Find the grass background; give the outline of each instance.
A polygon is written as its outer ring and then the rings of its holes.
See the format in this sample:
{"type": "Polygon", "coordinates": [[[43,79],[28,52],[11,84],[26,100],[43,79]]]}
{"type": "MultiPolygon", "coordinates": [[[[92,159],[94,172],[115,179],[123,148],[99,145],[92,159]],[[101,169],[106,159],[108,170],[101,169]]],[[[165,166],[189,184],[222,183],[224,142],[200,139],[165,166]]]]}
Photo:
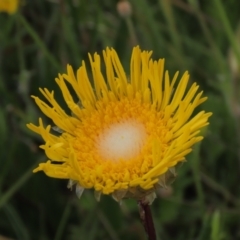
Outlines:
{"type": "MultiPolygon", "coordinates": [[[[10,16],[5,13],[0,13],[0,229],[0,239],[39,240],[84,240],[99,239],[120,240],[147,239],[139,219],[136,203],[132,200],[125,200],[121,207],[109,197],[105,195],[97,204],[91,190],[85,191],[80,200],[66,188],[67,181],[48,178],[42,173],[32,174],[33,167],[46,158],[38,146],[43,140],[28,130],[25,125],[30,122],[36,123],[39,116],[43,116],[33,102],[29,95],[39,95],[38,87],[45,87],[55,90],[56,98],[64,104],[54,80],[59,72],[65,72],[67,62],[77,68],[83,59],[87,60],[87,53],[101,52],[106,46],[114,47],[119,54],[125,68],[129,72],[129,59],[132,47],[138,44],[142,49],[153,50],[153,58],[166,58],[166,66],[172,76],[177,69],[182,73],[186,70],[190,72],[192,81],[197,81],[209,99],[201,108],[214,113],[210,120],[210,124],[205,133],[205,138],[201,145],[195,146],[194,150],[187,158],[188,162],[182,165],[178,170],[178,178],[167,192],[158,192],[158,197],[152,205],[152,211],[159,240],[184,240],[188,239],[205,240],[231,240],[240,239],[240,170],[239,166],[240,156],[239,142],[240,138],[240,38],[239,17],[240,1],[232,0],[131,0],[132,12],[131,17],[123,18],[118,13],[116,0],[89,1],[85,0],[33,0],[25,0],[16,14],[10,16]]],[[[51,123],[47,118],[44,123],[51,123]]]]}

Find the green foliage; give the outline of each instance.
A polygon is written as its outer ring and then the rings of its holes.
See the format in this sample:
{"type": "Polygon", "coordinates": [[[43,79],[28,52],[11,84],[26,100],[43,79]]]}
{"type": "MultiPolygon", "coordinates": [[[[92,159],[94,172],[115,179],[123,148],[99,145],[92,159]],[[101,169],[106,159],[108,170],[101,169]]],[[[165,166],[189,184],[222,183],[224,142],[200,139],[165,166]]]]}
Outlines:
{"type": "MultiPolygon", "coordinates": [[[[190,0],[131,0],[132,12],[130,17],[120,17],[117,11],[117,1],[104,0],[100,1],[74,0],[45,1],[39,0],[32,1],[27,0],[22,3],[18,13],[11,15],[0,13],[0,195],[0,235],[19,240],[80,240],[106,239],[117,240],[147,239],[139,219],[137,205],[133,200],[125,200],[120,207],[108,196],[104,196],[99,203],[95,201],[93,191],[85,191],[80,200],[66,188],[67,182],[63,180],[51,179],[40,173],[32,174],[33,167],[45,160],[44,153],[38,148],[42,140],[26,128],[25,124],[31,122],[36,123],[39,116],[44,117],[34,104],[29,95],[39,95],[38,88],[43,87],[54,89],[57,100],[65,106],[54,80],[58,73],[65,71],[67,62],[76,68],[85,60],[87,65],[87,53],[100,52],[107,46],[116,48],[125,67],[129,72],[129,59],[132,47],[138,44],[143,49],[152,50],[155,59],[164,57],[171,76],[177,70],[190,72],[192,81],[197,81],[209,99],[201,108],[213,112],[209,127],[204,130],[205,138],[202,144],[195,146],[194,150],[187,158],[187,162],[178,168],[178,176],[171,189],[164,194],[160,191],[152,207],[158,238],[162,240],[206,240],[231,240],[240,239],[239,225],[240,221],[240,190],[239,186],[240,166],[240,73],[239,16],[240,2],[217,0],[210,1],[190,0]]],[[[51,123],[47,118],[44,123],[51,123]]]]}

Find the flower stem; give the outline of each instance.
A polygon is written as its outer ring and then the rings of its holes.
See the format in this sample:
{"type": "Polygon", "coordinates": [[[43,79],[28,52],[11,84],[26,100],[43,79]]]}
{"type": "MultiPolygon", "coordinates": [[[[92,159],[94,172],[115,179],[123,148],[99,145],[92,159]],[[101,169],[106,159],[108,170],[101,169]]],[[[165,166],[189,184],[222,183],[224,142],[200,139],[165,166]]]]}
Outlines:
{"type": "Polygon", "coordinates": [[[149,204],[143,201],[138,201],[139,212],[141,221],[144,227],[148,237],[148,240],[156,240],[156,234],[154,225],[152,217],[151,210],[149,204]]]}

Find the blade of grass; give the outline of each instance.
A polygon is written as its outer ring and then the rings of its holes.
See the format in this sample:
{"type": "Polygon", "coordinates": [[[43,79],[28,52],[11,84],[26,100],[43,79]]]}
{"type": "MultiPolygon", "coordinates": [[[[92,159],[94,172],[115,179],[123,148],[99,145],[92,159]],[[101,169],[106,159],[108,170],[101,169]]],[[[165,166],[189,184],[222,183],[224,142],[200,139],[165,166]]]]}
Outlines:
{"type": "Polygon", "coordinates": [[[40,49],[52,65],[54,67],[58,70],[62,69],[60,65],[55,58],[50,52],[47,48],[44,43],[40,38],[36,32],[33,28],[22,15],[19,14],[19,20],[26,30],[31,37],[32,37],[36,44],[40,49]]]}
{"type": "Polygon", "coordinates": [[[227,71],[226,61],[225,58],[216,44],[216,43],[209,28],[209,27],[206,22],[206,18],[200,11],[198,2],[195,0],[191,0],[190,3],[195,13],[195,15],[198,20],[203,33],[210,47],[210,50],[213,54],[214,56],[212,57],[216,60],[217,64],[222,71],[225,72],[227,71]]]}
{"type": "Polygon", "coordinates": [[[209,213],[205,213],[203,216],[202,222],[202,226],[200,230],[200,232],[196,240],[205,240],[209,230],[209,225],[210,217],[209,213]]]}
{"type": "Polygon", "coordinates": [[[229,21],[229,18],[228,18],[223,4],[221,0],[214,0],[213,2],[215,6],[216,10],[216,11],[219,15],[219,17],[221,21],[222,26],[231,45],[234,51],[234,53],[238,62],[239,65],[240,63],[240,50],[238,42],[236,40],[235,35],[229,21]]]}
{"type": "Polygon", "coordinates": [[[200,144],[197,144],[194,148],[194,149],[191,155],[192,155],[192,161],[190,161],[193,174],[194,181],[196,188],[199,205],[202,208],[204,208],[204,197],[201,180],[200,169],[200,159],[199,155],[200,149],[200,144]]]}
{"type": "Polygon", "coordinates": [[[30,237],[26,227],[19,215],[12,205],[8,204],[6,204],[3,209],[9,220],[16,235],[17,239],[31,240],[30,239],[30,237]]]}
{"type": "Polygon", "coordinates": [[[226,201],[229,201],[238,206],[240,206],[240,201],[230,192],[220,184],[216,181],[206,174],[205,173],[201,173],[201,178],[204,183],[214,191],[220,194],[224,197],[226,201]]]}
{"type": "Polygon", "coordinates": [[[71,212],[71,209],[72,205],[71,201],[69,201],[66,206],[64,210],[63,214],[58,227],[55,235],[54,240],[58,240],[62,239],[63,234],[64,230],[64,229],[66,226],[69,216],[71,212]]]}
{"type": "MultiPolygon", "coordinates": [[[[158,3],[159,3],[159,7],[162,11],[164,15],[168,25],[168,28],[171,38],[176,50],[178,50],[179,54],[179,55],[183,56],[183,54],[181,54],[182,50],[180,35],[177,30],[177,28],[173,11],[172,3],[168,0],[159,0],[158,3]]],[[[182,60],[183,62],[183,59],[182,60]]]]}
{"type": "Polygon", "coordinates": [[[217,209],[213,214],[212,218],[211,227],[211,238],[209,239],[214,240],[218,240],[222,239],[221,236],[221,230],[220,213],[217,209]]]}
{"type": "MultiPolygon", "coordinates": [[[[9,172],[11,167],[13,164],[14,153],[17,147],[17,145],[18,143],[16,138],[13,138],[11,142],[8,146],[8,154],[6,156],[2,155],[2,156],[5,160],[6,161],[2,161],[0,165],[1,166],[0,177],[0,192],[5,178],[8,173],[9,172]]],[[[2,154],[4,153],[3,149],[7,147],[5,145],[1,145],[1,150],[2,154]]],[[[5,119],[4,116],[0,114],[0,117],[3,117],[3,118],[0,119],[5,119]]],[[[1,137],[4,134],[3,130],[2,132],[1,130],[1,137]]],[[[2,196],[0,199],[0,203],[1,201],[2,196]]],[[[2,140],[1,138],[2,142],[4,142],[3,139],[2,140]]],[[[7,129],[6,127],[5,125],[5,129],[7,129]]],[[[1,123],[1,120],[0,121],[1,123]]],[[[7,135],[7,132],[6,133],[7,135]]]]}
{"type": "Polygon", "coordinates": [[[224,76],[223,82],[219,80],[219,84],[218,85],[224,96],[226,101],[229,106],[231,105],[230,100],[232,98],[233,94],[233,87],[230,80],[231,78],[230,71],[229,73],[229,68],[226,62],[226,58],[221,52],[209,28],[209,27],[206,22],[206,19],[199,9],[199,3],[195,0],[191,0],[190,3],[195,12],[205,38],[208,43],[210,47],[210,53],[213,54],[212,58],[214,59],[215,65],[216,66],[217,66],[219,76],[224,76]]]}
{"type": "Polygon", "coordinates": [[[0,193],[1,194],[0,201],[0,209],[4,206],[17,191],[33,176],[32,170],[33,172],[33,170],[36,166],[38,162],[42,161],[42,159],[36,163],[31,167],[17,180],[15,184],[13,184],[11,188],[7,191],[4,193],[0,193]]]}
{"type": "Polygon", "coordinates": [[[106,217],[104,213],[100,210],[99,210],[97,214],[100,221],[108,233],[110,238],[110,239],[115,240],[120,240],[120,238],[119,238],[117,233],[116,232],[113,228],[111,224],[107,218],[106,217]]]}

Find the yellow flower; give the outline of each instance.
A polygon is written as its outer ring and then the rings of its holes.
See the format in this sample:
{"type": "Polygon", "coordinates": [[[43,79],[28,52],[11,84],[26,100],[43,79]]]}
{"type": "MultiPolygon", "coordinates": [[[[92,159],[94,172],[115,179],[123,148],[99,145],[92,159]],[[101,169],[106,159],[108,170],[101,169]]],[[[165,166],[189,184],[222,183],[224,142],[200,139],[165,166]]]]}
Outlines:
{"type": "Polygon", "coordinates": [[[96,197],[99,198],[101,194],[111,194],[118,201],[125,197],[132,197],[136,199],[143,199],[149,197],[151,202],[155,196],[154,190],[160,186],[164,186],[175,172],[174,166],[185,159],[186,155],[192,150],[192,146],[203,139],[199,134],[202,127],[208,125],[208,119],[211,113],[199,112],[190,119],[196,107],[208,99],[202,96],[203,92],[197,93],[199,86],[195,83],[191,85],[190,90],[186,90],[189,83],[189,74],[185,72],[177,85],[178,71],[174,76],[171,82],[168,71],[164,71],[164,58],[154,62],[150,57],[152,52],[142,51],[136,46],[132,53],[130,68],[130,77],[127,76],[114,49],[107,48],[103,53],[104,62],[106,69],[106,75],[102,71],[101,60],[99,54],[89,55],[92,73],[91,79],[88,75],[84,61],[75,74],[71,66],[67,65],[67,74],[59,74],[56,81],[71,112],[70,116],[59,106],[54,97],[54,92],[45,89],[39,89],[48,102],[48,105],[37,97],[33,96],[36,103],[45,115],[49,117],[57,127],[44,127],[41,117],[38,126],[27,124],[31,130],[41,135],[45,142],[41,147],[49,159],[46,163],[41,163],[33,172],[44,171],[46,175],[56,178],[69,179],[69,187],[76,183],[76,191],[79,197],[85,188],[94,188],[96,197]],[[53,135],[52,130],[59,131],[53,135]]]}
{"type": "Polygon", "coordinates": [[[10,14],[12,14],[16,12],[19,4],[19,0],[0,0],[0,12],[3,11],[1,12],[6,12],[10,14]]]}

